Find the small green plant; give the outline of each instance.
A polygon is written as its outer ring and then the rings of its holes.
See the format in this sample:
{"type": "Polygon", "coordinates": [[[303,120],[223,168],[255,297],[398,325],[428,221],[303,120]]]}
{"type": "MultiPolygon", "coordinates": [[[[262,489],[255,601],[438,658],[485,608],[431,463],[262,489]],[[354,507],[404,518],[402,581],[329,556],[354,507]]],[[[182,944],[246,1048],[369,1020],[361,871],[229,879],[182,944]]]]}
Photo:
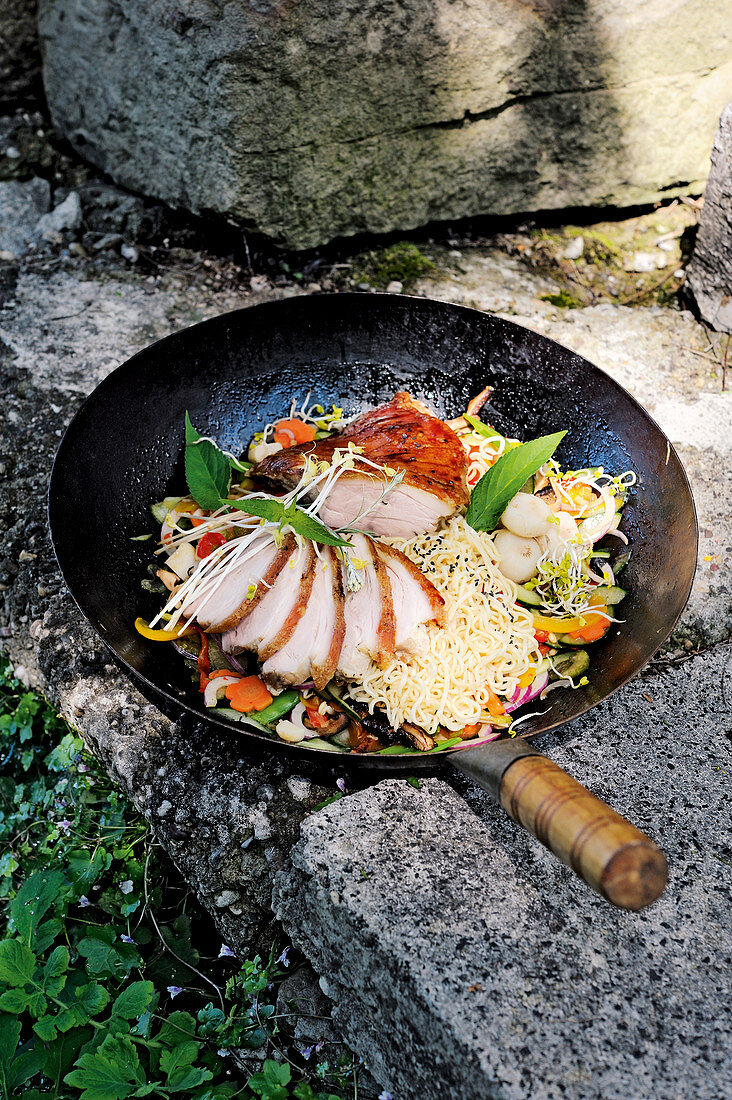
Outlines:
{"type": "Polygon", "coordinates": [[[195,944],[210,944],[214,929],[193,905],[184,884],[153,843],[146,823],[123,799],[77,737],[36,694],[24,690],[0,662],[0,910],[0,1097],[69,1100],[125,1100],[129,1097],[266,1100],[337,1100],[354,1080],[353,1060],[308,1062],[289,1041],[286,1014],[276,1012],[276,987],[286,974],[289,950],[274,946],[269,957],[239,961],[225,944],[216,957],[204,957],[195,944]]]}
{"type": "Polygon", "coordinates": [[[571,294],[568,290],[563,289],[557,292],[544,294],[540,296],[540,300],[545,301],[558,308],[569,309],[581,308],[583,304],[578,298],[571,294]]]}
{"type": "Polygon", "coordinates": [[[432,273],[436,270],[434,262],[423,254],[414,243],[402,241],[380,250],[363,253],[355,259],[353,278],[356,284],[366,283],[378,289],[385,289],[391,282],[399,281],[405,290],[418,279],[432,273]]]}

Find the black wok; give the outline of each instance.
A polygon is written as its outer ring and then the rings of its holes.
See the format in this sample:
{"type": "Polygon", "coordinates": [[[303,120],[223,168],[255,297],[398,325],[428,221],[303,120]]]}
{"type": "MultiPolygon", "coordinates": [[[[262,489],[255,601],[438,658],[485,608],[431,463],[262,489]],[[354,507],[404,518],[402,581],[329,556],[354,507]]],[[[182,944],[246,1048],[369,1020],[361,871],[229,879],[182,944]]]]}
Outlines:
{"type": "MultiPolygon", "coordinates": [[[[502,319],[462,307],[405,296],[346,294],[293,298],[229,313],[172,335],[143,350],[108,376],[87,399],[65,433],[52,471],[49,504],[52,537],[63,576],[82,611],[126,669],[175,704],[270,751],[313,756],[318,750],[287,745],[207,712],[184,664],[170,646],[146,642],[132,627],[136,616],[151,617],[159,607],[155,596],[140,589],[152,544],[129,540],[152,529],[149,504],[183,487],[183,416],[187,409],[197,427],[234,453],[244,452],[253,433],[311,391],[324,405],[334,402],[350,413],[386,400],[400,387],[429,402],[445,417],[456,416],[485,384],[493,385],[491,419],[501,431],[524,439],[568,428],[557,455],[564,467],[604,466],[609,471],[635,470],[639,480],[624,511],[624,525],[633,549],[622,623],[594,647],[588,686],[578,690],[552,693],[541,715],[523,724],[521,740],[438,754],[491,788],[509,810],[601,892],[623,906],[644,904],[664,888],[664,856],[641,833],[614,835],[624,822],[527,745],[526,738],[566,723],[604,699],[637,673],[669,636],[688,598],[696,562],[696,519],[690,491],[682,465],[663,433],[633,398],[601,370],[555,342],[502,319]]],[[[350,756],[338,757],[345,765],[384,769],[434,767],[435,756],[350,756]]]]}

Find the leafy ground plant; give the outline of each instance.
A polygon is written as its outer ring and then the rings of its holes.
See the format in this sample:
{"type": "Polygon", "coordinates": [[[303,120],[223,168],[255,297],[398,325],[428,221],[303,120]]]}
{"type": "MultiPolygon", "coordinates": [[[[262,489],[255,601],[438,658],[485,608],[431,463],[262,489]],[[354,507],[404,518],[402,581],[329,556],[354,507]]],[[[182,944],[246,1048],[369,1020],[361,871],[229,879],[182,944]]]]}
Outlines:
{"type": "Polygon", "coordinates": [[[37,695],[24,689],[0,663],[0,1097],[118,1100],[133,1097],[264,1100],[333,1100],[358,1093],[353,1060],[342,1055],[335,1063],[303,1057],[292,1042],[293,1013],[276,1011],[276,989],[287,972],[289,949],[274,943],[268,959],[237,960],[193,902],[177,872],[154,845],[145,821],[124,801],[94,759],[84,752],[82,742],[37,695]]]}

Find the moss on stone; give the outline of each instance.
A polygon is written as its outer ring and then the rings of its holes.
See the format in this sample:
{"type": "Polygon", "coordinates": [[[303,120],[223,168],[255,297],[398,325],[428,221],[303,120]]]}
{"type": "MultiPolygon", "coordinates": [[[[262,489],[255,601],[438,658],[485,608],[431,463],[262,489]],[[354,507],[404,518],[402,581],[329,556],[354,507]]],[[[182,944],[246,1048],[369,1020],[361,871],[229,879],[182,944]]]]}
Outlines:
{"type": "Polygon", "coordinates": [[[413,242],[401,241],[382,249],[366,252],[356,257],[354,263],[353,279],[356,284],[365,283],[378,289],[385,289],[390,282],[398,281],[406,289],[419,278],[433,273],[436,269],[434,262],[428,257],[413,242]]]}

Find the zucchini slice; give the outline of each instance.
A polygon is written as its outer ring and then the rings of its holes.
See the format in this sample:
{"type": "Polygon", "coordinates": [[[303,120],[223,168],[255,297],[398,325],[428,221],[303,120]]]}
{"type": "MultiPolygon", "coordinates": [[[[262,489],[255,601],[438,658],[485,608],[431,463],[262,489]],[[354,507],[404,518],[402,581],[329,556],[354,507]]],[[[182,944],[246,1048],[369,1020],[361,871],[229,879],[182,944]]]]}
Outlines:
{"type": "Polygon", "coordinates": [[[517,600],[521,603],[528,606],[539,607],[542,605],[542,599],[536,592],[526,588],[521,585],[517,584],[517,600]]]}
{"type": "Polygon", "coordinates": [[[553,665],[550,675],[552,679],[565,678],[574,678],[583,674],[589,668],[590,659],[586,650],[582,648],[577,648],[571,651],[566,651],[556,654],[552,661],[553,665]]]}

